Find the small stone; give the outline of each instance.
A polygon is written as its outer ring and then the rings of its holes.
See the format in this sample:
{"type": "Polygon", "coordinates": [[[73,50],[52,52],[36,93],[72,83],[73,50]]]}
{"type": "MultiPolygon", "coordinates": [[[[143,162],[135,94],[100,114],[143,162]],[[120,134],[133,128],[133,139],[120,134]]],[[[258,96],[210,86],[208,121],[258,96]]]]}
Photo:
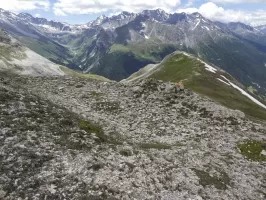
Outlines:
{"type": "Polygon", "coordinates": [[[139,93],[143,92],[143,88],[139,86],[136,86],[132,88],[132,91],[135,93],[139,93]]]}
{"type": "Polygon", "coordinates": [[[266,156],[266,151],[264,150],[262,150],[261,155],[266,156]]]}
{"type": "Polygon", "coordinates": [[[6,193],[4,190],[0,189],[0,199],[3,199],[5,197],[6,193]]]}

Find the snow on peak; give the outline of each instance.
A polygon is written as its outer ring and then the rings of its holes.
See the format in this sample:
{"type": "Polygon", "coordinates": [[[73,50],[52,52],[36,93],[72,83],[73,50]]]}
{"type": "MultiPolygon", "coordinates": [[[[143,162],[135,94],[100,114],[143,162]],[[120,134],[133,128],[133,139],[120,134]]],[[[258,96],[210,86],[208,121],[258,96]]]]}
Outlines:
{"type": "Polygon", "coordinates": [[[191,30],[195,30],[200,23],[202,21],[199,19],[196,24],[194,28],[191,30]]]}
{"type": "Polygon", "coordinates": [[[102,15],[98,17],[99,20],[103,20],[105,17],[106,16],[102,15]]]}
{"type": "Polygon", "coordinates": [[[210,29],[206,26],[202,26],[208,31],[210,31],[210,29]]]}
{"type": "Polygon", "coordinates": [[[141,22],[141,25],[143,28],[147,26],[146,25],[145,22],[141,22]]]}
{"type": "Polygon", "coordinates": [[[103,21],[103,20],[107,18],[105,15],[103,15],[99,16],[94,22],[94,25],[100,25],[103,21]]]}
{"type": "Polygon", "coordinates": [[[164,13],[165,11],[163,9],[159,8],[156,10],[160,13],[164,13]]]}

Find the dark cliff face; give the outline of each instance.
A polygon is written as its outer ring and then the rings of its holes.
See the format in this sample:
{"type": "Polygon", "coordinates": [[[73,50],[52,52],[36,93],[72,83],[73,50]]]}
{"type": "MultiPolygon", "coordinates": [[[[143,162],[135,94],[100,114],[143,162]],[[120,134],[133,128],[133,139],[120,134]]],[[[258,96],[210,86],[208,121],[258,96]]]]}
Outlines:
{"type": "Polygon", "coordinates": [[[11,39],[7,32],[2,29],[0,29],[0,42],[10,43],[11,41],[11,39]]]}

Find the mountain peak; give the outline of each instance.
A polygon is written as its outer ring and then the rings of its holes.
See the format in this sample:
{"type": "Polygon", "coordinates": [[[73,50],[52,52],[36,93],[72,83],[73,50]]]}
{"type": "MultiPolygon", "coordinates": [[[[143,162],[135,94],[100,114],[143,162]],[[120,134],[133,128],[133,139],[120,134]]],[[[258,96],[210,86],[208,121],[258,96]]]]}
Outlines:
{"type": "Polygon", "coordinates": [[[165,21],[169,18],[170,14],[166,13],[164,10],[160,9],[155,9],[157,10],[145,10],[139,14],[142,14],[148,16],[153,19],[159,21],[165,21]]]}
{"type": "Polygon", "coordinates": [[[126,12],[128,11],[123,11],[121,14],[128,16],[132,15],[134,13],[126,12]]]}
{"type": "Polygon", "coordinates": [[[237,28],[245,29],[250,31],[254,31],[254,28],[251,26],[250,26],[238,21],[239,22],[232,22],[228,23],[228,26],[232,29],[239,29],[237,28]]]}
{"type": "Polygon", "coordinates": [[[18,16],[22,16],[20,17],[25,16],[33,17],[31,14],[27,13],[19,13],[18,16]]]}
{"type": "Polygon", "coordinates": [[[163,9],[159,8],[155,10],[157,11],[157,12],[161,14],[164,13],[162,14],[166,13],[163,9]]]}
{"type": "Polygon", "coordinates": [[[35,18],[30,14],[28,13],[19,13],[17,16],[26,20],[30,20],[30,21],[35,18]]]}
{"type": "Polygon", "coordinates": [[[198,18],[205,18],[198,12],[194,12],[196,13],[192,13],[192,15],[198,18]]]}

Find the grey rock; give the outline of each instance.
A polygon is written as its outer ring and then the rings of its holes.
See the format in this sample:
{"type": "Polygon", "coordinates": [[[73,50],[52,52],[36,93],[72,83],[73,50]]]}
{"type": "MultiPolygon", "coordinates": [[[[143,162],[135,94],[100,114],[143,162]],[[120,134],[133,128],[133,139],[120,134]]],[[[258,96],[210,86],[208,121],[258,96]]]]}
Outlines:
{"type": "Polygon", "coordinates": [[[264,150],[262,150],[261,155],[266,156],[266,151],[264,150]]]}
{"type": "Polygon", "coordinates": [[[9,80],[7,85],[0,82],[0,96],[8,99],[0,98],[0,149],[1,167],[0,180],[2,195],[6,200],[21,199],[44,199],[45,195],[50,199],[187,199],[214,199],[218,197],[222,199],[261,199],[262,185],[266,171],[263,162],[252,163],[237,151],[237,144],[248,139],[265,141],[265,125],[252,122],[239,112],[221,106],[212,101],[186,89],[182,92],[175,93],[167,91],[166,84],[155,80],[147,80],[129,85],[112,82],[103,84],[101,81],[70,77],[17,77],[9,80]],[[100,91],[103,95],[99,96],[87,95],[85,99],[81,97],[91,91],[100,91]],[[79,124],[84,120],[99,125],[94,128],[79,124]],[[127,92],[133,94],[145,93],[144,99],[141,95],[134,97],[126,94],[127,92]],[[97,109],[97,105],[105,105],[107,101],[108,109],[97,109]],[[211,114],[201,118],[201,110],[211,114]],[[76,88],[77,83],[82,83],[84,87],[76,88]],[[53,92],[59,88],[66,88],[57,93],[53,92]],[[233,119],[235,123],[228,124],[229,119],[233,119]],[[2,189],[12,187],[12,192],[2,189]],[[115,109],[115,105],[119,105],[119,109],[115,109]],[[208,183],[204,177],[210,178],[208,183]]]}

